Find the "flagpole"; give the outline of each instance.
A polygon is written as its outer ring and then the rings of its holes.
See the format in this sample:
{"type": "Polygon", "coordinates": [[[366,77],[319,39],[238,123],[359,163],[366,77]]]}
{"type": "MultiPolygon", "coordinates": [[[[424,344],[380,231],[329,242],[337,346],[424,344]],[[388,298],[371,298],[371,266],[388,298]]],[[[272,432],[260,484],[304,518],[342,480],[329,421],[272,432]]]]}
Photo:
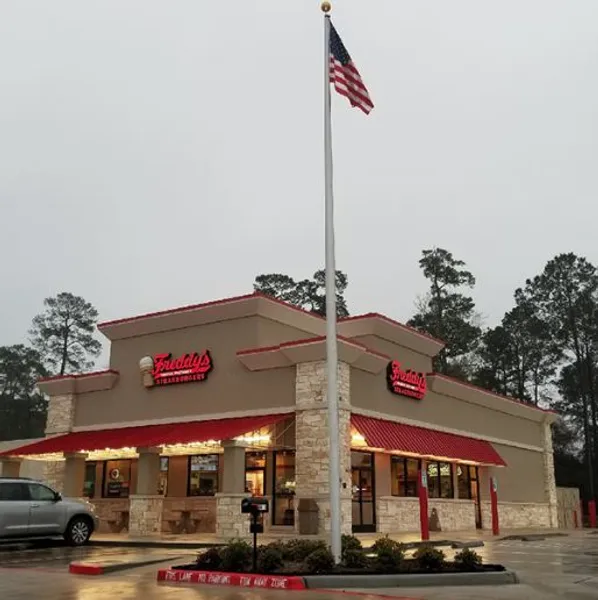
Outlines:
{"type": "Polygon", "coordinates": [[[330,546],[337,565],[341,559],[341,503],[340,494],[341,484],[338,401],[338,361],[336,305],[336,278],[335,255],[333,185],[332,141],[331,124],[330,63],[330,2],[324,1],[320,6],[324,14],[324,133],[325,179],[325,277],[326,299],[326,354],[329,446],[329,474],[330,526],[331,530],[330,546]]]}

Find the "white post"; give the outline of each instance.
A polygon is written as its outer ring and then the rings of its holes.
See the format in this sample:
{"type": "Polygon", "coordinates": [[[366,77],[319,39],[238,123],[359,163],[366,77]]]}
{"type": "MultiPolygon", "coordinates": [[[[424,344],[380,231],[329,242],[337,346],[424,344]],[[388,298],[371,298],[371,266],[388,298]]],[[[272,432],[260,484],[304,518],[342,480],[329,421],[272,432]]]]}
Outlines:
{"type": "MultiPolygon", "coordinates": [[[[341,558],[341,512],[340,495],[341,479],[340,475],[338,389],[337,323],[336,316],[336,281],[333,194],[333,180],[331,118],[330,69],[330,17],[325,13],[324,22],[324,85],[324,127],[325,173],[325,261],[326,319],[327,390],[329,435],[330,452],[329,463],[330,513],[331,533],[330,546],[336,562],[339,563],[341,558]]],[[[326,13],[325,2],[321,7],[326,13]]]]}

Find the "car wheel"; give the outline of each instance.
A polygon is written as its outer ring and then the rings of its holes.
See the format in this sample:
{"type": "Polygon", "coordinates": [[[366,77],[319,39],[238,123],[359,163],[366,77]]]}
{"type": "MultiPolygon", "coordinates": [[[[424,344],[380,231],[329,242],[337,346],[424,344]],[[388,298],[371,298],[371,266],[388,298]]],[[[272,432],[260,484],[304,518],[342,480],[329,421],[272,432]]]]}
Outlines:
{"type": "Polygon", "coordinates": [[[73,546],[82,546],[88,542],[92,533],[92,527],[89,519],[82,517],[75,517],[68,524],[65,534],[65,538],[68,543],[73,546]]]}

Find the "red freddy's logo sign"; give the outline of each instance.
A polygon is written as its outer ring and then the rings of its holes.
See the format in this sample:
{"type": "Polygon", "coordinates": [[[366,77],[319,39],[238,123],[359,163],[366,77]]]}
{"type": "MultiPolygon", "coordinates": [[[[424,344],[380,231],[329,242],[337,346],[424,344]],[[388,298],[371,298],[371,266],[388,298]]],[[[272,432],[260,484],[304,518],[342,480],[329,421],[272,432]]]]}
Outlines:
{"type": "Polygon", "coordinates": [[[177,358],[173,358],[171,353],[156,354],[153,358],[154,366],[151,374],[156,385],[164,385],[195,381],[204,381],[213,367],[213,362],[208,350],[204,350],[201,354],[195,353],[196,352],[184,354],[177,358]]]}
{"type": "Polygon", "coordinates": [[[387,378],[388,388],[392,393],[411,397],[420,400],[425,396],[427,389],[427,381],[424,373],[419,373],[409,370],[402,370],[400,361],[392,361],[388,364],[387,371],[387,378]]]}

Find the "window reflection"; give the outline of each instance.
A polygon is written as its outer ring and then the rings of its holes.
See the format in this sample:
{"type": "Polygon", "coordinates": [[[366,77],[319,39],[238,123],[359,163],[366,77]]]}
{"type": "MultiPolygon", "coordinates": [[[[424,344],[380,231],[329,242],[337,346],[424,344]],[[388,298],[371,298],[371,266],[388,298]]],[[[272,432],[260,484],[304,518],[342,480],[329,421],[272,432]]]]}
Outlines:
{"type": "Polygon", "coordinates": [[[418,471],[420,467],[420,460],[397,456],[393,456],[391,464],[391,492],[393,496],[398,496],[413,497],[417,496],[417,487],[418,471]]]}
{"type": "Polygon", "coordinates": [[[430,498],[454,498],[454,493],[452,467],[451,463],[441,462],[430,462],[427,466],[428,492],[430,498]]]}

